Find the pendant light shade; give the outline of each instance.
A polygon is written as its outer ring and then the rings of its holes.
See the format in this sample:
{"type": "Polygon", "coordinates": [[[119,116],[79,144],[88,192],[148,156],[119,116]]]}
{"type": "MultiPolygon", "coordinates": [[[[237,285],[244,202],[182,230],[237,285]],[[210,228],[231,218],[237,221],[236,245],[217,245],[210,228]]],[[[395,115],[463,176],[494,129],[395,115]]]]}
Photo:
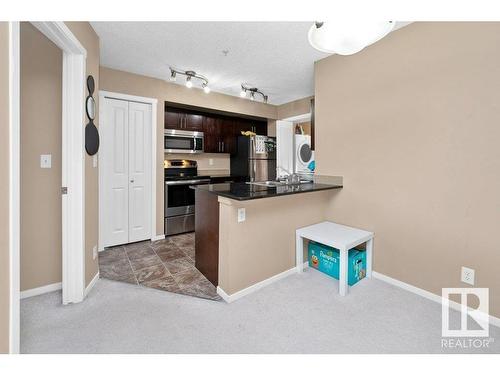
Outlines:
{"type": "Polygon", "coordinates": [[[394,28],[394,22],[390,21],[358,21],[354,22],[342,21],[336,21],[334,22],[317,22],[312,25],[308,34],[308,38],[311,45],[318,50],[327,53],[334,53],[342,55],[350,55],[358,52],[367,46],[372,44],[384,37],[394,28]]]}

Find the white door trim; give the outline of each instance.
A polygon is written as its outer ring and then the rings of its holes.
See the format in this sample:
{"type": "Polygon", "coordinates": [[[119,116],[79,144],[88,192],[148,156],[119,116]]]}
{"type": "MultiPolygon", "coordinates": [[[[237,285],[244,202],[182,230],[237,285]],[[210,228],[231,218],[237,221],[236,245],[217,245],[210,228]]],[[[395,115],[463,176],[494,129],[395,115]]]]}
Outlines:
{"type": "Polygon", "coordinates": [[[16,354],[20,352],[20,22],[9,22],[9,165],[9,278],[10,284],[9,307],[9,353],[16,354]]]}
{"type": "Polygon", "coordinates": [[[34,26],[63,51],[62,126],[62,186],[67,187],[68,194],[62,196],[62,295],[64,304],[81,302],[85,295],[85,150],[85,129],[83,125],[84,115],[86,68],[86,50],[66,25],[62,22],[33,22],[34,26]]]}
{"type": "MultiPolygon", "coordinates": [[[[157,151],[157,106],[158,100],[154,98],[145,97],[99,90],[99,114],[100,126],[105,126],[104,121],[105,117],[104,112],[104,108],[105,98],[115,99],[142,103],[151,104],[151,174],[151,229],[151,240],[155,240],[164,236],[164,233],[156,235],[156,185],[157,151]]],[[[103,222],[104,214],[103,212],[104,206],[101,202],[104,196],[104,182],[103,169],[99,167],[99,234],[98,245],[99,251],[104,250],[104,231],[103,222]]],[[[99,160],[99,165],[102,163],[99,160]]]]}
{"type": "MultiPolygon", "coordinates": [[[[62,172],[62,184],[68,188],[68,194],[62,198],[62,250],[63,254],[62,269],[63,303],[76,303],[83,300],[85,290],[84,197],[85,176],[84,131],[84,110],[86,65],[86,50],[63,22],[36,22],[32,24],[63,51],[63,73],[62,138],[63,149],[62,172]]],[[[20,321],[19,303],[20,295],[20,266],[19,262],[20,248],[20,116],[20,22],[9,22],[10,63],[10,106],[9,111],[10,115],[10,179],[9,183],[10,191],[10,242],[9,247],[10,269],[10,353],[19,353],[20,321]]]]}

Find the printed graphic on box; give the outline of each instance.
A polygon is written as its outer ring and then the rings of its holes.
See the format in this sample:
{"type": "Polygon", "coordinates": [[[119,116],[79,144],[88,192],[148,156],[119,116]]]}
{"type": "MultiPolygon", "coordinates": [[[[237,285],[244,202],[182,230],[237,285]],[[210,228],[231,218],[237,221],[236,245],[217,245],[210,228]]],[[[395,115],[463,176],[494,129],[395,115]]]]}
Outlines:
{"type": "MultiPolygon", "coordinates": [[[[308,250],[309,266],[318,270],[336,279],[339,279],[340,265],[340,250],[316,242],[310,241],[309,243],[308,250]]],[[[366,276],[366,251],[362,251],[357,249],[350,249],[348,257],[348,283],[351,287],[353,285],[366,276]]]]}

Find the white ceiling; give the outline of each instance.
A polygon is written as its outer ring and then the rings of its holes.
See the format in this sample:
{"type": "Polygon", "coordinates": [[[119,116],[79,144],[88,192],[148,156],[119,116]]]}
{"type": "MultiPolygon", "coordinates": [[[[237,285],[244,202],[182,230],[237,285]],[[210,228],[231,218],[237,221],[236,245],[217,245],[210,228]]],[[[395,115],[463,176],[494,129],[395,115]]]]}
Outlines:
{"type": "MultiPolygon", "coordinates": [[[[168,80],[170,75],[169,66],[184,70],[193,70],[207,77],[213,91],[239,96],[241,82],[256,87],[269,96],[269,103],[277,105],[312,95],[314,91],[313,82],[314,62],[329,55],[313,49],[308,42],[307,33],[313,22],[91,22],[93,27],[101,40],[101,65],[142,75],[168,80]],[[223,50],[230,51],[224,56],[223,50]]],[[[183,84],[185,80],[178,76],[177,83],[183,84]]]]}

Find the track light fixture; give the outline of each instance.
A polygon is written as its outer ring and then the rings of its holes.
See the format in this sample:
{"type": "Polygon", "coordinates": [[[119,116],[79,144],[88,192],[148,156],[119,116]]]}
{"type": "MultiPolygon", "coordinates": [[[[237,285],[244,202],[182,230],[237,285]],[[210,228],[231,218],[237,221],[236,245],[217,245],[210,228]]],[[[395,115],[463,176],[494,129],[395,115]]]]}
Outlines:
{"type": "Polygon", "coordinates": [[[257,88],[253,87],[248,87],[242,83],[241,88],[240,97],[246,97],[248,91],[249,93],[250,91],[250,100],[254,101],[255,99],[255,94],[257,94],[261,95],[264,103],[268,103],[268,96],[266,95],[261,91],[257,88]]]}
{"type": "Polygon", "coordinates": [[[170,68],[171,74],[170,78],[171,82],[176,80],[176,75],[178,74],[186,76],[186,80],[185,84],[187,88],[192,88],[193,86],[193,78],[197,79],[201,81],[202,81],[202,87],[205,93],[210,93],[210,89],[208,79],[205,77],[199,74],[194,71],[189,70],[187,71],[178,70],[171,67],[170,68]]]}

